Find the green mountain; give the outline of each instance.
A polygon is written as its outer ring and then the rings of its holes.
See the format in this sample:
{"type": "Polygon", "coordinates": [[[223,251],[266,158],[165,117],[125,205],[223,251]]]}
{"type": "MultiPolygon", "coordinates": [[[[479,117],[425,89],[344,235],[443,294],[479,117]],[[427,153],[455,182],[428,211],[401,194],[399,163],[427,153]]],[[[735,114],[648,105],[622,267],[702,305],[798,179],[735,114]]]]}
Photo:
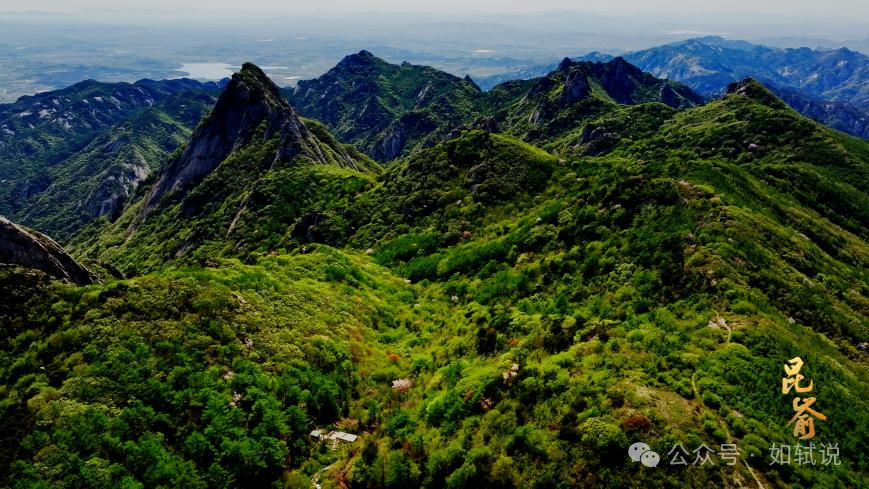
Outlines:
{"type": "Polygon", "coordinates": [[[798,115],[758,82],[734,83],[723,98],[698,106],[691,92],[614,64],[570,64],[546,79],[501,86],[492,119],[443,129],[444,137],[382,168],[332,136],[326,126],[298,116],[260,69],[246,64],[187,142],[113,223],[95,223],[73,240],[75,256],[127,274],[85,287],[62,283],[16,268],[0,268],[0,294],[14,299],[0,304],[0,483],[12,486],[145,487],[505,487],[863,487],[869,483],[863,450],[869,430],[867,375],[869,142],[836,133],[798,115]],[[799,355],[819,413],[813,444],[836,444],[840,464],[773,464],[770,447],[795,444],[793,396],[782,394],[783,365],[799,355]],[[717,454],[702,466],[689,464],[701,444],[716,451],[728,443],[739,447],[733,466],[717,454]],[[657,469],[630,461],[628,447],[642,441],[662,457],[657,469]],[[525,117],[541,104],[552,104],[555,118],[540,118],[534,134],[525,117]],[[353,442],[319,439],[314,429],[358,434],[353,442]],[[669,465],[676,444],[688,450],[688,466],[669,465]],[[589,90],[568,89],[583,78],[589,90]],[[502,133],[484,130],[496,122],[502,133]]]}
{"type": "Polygon", "coordinates": [[[368,184],[379,170],[378,166],[351,146],[338,143],[320,123],[300,118],[281,96],[279,90],[258,67],[248,63],[231,80],[210,113],[199,125],[186,145],[172,156],[147,194],[126,209],[125,213],[102,234],[91,234],[85,241],[104,260],[128,267],[156,266],[186,254],[237,250],[264,250],[280,241],[285,234],[302,231],[287,230],[308,206],[333,206],[341,204],[341,198],[368,184]]]}
{"type": "Polygon", "coordinates": [[[288,93],[289,102],[304,115],[322,122],[329,126],[340,140],[353,144],[377,161],[390,161],[415,149],[431,145],[444,139],[452,128],[473,121],[485,106],[485,95],[469,78],[463,79],[429,67],[408,64],[392,65],[364,50],[346,57],[320,78],[299,82],[296,88],[288,93]]]}
{"type": "MultiPolygon", "coordinates": [[[[696,105],[703,100],[684,85],[655,78],[619,58],[603,63],[563,61],[556,70],[541,78],[523,81],[507,81],[483,93],[468,77],[464,80],[432,68],[407,64],[392,65],[364,50],[343,60],[334,68],[318,79],[300,82],[288,95],[289,100],[303,115],[322,121],[333,130],[339,139],[354,144],[378,161],[387,162],[442,141],[455,129],[473,127],[505,132],[550,149],[581,144],[583,123],[612,111],[619,105],[634,105],[656,102],[677,109],[696,105]]],[[[663,112],[667,107],[643,108],[644,112],[663,112]]]]}
{"type": "Polygon", "coordinates": [[[629,112],[639,111],[636,117],[642,125],[651,118],[657,126],[657,119],[664,119],[675,113],[675,109],[692,107],[702,102],[702,98],[681,84],[655,78],[620,58],[605,63],[595,62],[574,62],[566,57],[555,71],[535,81],[524,96],[511,106],[500,110],[499,117],[503,129],[528,141],[550,149],[569,151],[571,147],[586,144],[595,136],[587,132],[585,123],[618,110],[622,106],[639,106],[625,110],[629,112]]]}
{"type": "Polygon", "coordinates": [[[22,98],[12,104],[0,104],[0,212],[51,234],[62,241],[67,241],[84,226],[103,216],[112,219],[120,212],[135,189],[161,166],[167,155],[188,138],[192,129],[212,105],[219,87],[213,83],[206,84],[184,79],[163,81],[144,80],[134,84],[85,81],[65,89],[22,98]]]}

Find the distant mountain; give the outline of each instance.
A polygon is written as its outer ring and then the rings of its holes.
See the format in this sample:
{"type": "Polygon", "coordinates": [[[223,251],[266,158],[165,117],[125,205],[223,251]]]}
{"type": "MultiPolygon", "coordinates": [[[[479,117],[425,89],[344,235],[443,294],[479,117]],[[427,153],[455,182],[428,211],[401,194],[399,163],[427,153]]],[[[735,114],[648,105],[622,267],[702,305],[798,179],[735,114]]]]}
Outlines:
{"type": "Polygon", "coordinates": [[[830,127],[869,140],[869,112],[862,111],[847,103],[822,101],[804,94],[797,89],[771,86],[769,89],[799,113],[830,127]]]}
{"type": "Polygon", "coordinates": [[[752,41],[757,44],[781,48],[796,48],[807,47],[820,50],[831,50],[846,47],[852,50],[860,52],[864,54],[869,54],[869,38],[860,40],[838,41],[833,41],[828,39],[809,37],[800,37],[791,36],[787,37],[771,37],[756,39],[752,41]]]}
{"type": "MultiPolygon", "coordinates": [[[[742,41],[710,36],[692,39],[623,55],[631,63],[657,76],[684,83],[696,91],[708,97],[719,97],[729,84],[747,77],[753,77],[761,81],[800,113],[831,127],[850,134],[866,138],[869,121],[869,69],[869,58],[864,54],[836,46],[842,45],[830,42],[818,44],[818,39],[800,39],[780,40],[788,46],[805,46],[808,41],[813,46],[829,46],[814,50],[803,48],[793,49],[773,48],[742,41]]],[[[513,79],[528,79],[542,76],[555,68],[555,64],[534,66],[481,79],[479,84],[487,90],[502,81],[513,79]]],[[[570,58],[577,61],[610,61],[614,57],[597,51],[584,55],[570,58]]]]}
{"type": "Polygon", "coordinates": [[[390,64],[365,50],[347,57],[318,79],[301,81],[288,94],[289,102],[304,115],[327,124],[341,140],[352,143],[377,161],[389,161],[420,147],[432,145],[441,140],[454,127],[471,121],[478,116],[485,95],[470,78],[463,79],[426,66],[418,66],[405,63],[398,65],[390,64]]]}
{"type": "MultiPolygon", "coordinates": [[[[802,114],[849,134],[866,138],[866,127],[869,122],[869,59],[866,55],[843,48],[832,50],[793,49],[773,48],[742,41],[710,36],[682,41],[624,55],[625,59],[656,76],[682,82],[705,96],[714,97],[723,93],[729,84],[747,77],[758,79],[802,114]]],[[[578,59],[607,59],[600,53],[591,53],[578,59]]]]}
{"type": "Polygon", "coordinates": [[[642,71],[620,57],[607,62],[573,61],[566,57],[554,71],[541,78],[528,82],[529,87],[524,95],[508,107],[499,110],[496,117],[500,120],[503,130],[549,149],[572,147],[589,138],[589,134],[583,135],[585,123],[605,113],[615,111],[621,106],[631,106],[649,103],[658,103],[660,110],[689,108],[702,103],[703,99],[689,88],[677,82],[662,80],[642,71]]]}
{"type": "Polygon", "coordinates": [[[869,110],[869,56],[844,48],[833,50],[813,50],[808,48],[790,49],[779,49],[756,45],[742,41],[732,41],[717,37],[702,37],[626,54],[625,58],[644,70],[664,78],[681,81],[699,92],[707,95],[720,94],[728,84],[750,76],[765,84],[796,89],[819,100],[848,103],[862,111],[869,110]]]}
{"type": "Polygon", "coordinates": [[[475,80],[482,89],[487,91],[498,85],[509,81],[520,80],[527,80],[541,77],[554,70],[559,66],[557,62],[537,65],[517,70],[497,74],[484,77],[478,77],[475,80]]]}
{"type": "Polygon", "coordinates": [[[163,81],[143,80],[134,84],[85,81],[64,89],[21,98],[13,104],[0,105],[0,211],[24,223],[49,233],[63,241],[92,221],[102,216],[113,217],[119,212],[126,200],[149,175],[160,168],[167,155],[183,142],[214,102],[214,96],[220,89],[219,84],[180,79],[163,81]]]}
{"type": "Polygon", "coordinates": [[[582,129],[582,122],[616,106],[658,102],[677,108],[689,107],[701,102],[702,98],[683,85],[655,78],[620,58],[603,62],[574,62],[567,59],[541,77],[528,80],[513,80],[500,83],[485,93],[469,78],[461,79],[433,68],[407,64],[390,64],[365,51],[347,57],[321,78],[302,82],[287,94],[289,100],[302,114],[323,121],[341,139],[365,149],[368,154],[379,161],[389,161],[445,140],[454,129],[475,127],[504,132],[531,142],[551,141],[559,134],[582,129]]]}

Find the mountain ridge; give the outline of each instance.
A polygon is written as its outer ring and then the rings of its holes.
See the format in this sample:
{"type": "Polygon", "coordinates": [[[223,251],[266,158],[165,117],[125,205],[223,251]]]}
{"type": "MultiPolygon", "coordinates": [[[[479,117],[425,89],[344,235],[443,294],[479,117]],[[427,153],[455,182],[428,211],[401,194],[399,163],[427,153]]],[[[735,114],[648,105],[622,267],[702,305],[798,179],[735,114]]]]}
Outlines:
{"type": "Polygon", "coordinates": [[[634,64],[658,76],[681,81],[706,96],[722,93],[728,84],[750,76],[758,79],[787,99],[803,114],[813,117],[839,130],[865,138],[865,121],[869,121],[869,95],[865,81],[869,75],[869,56],[844,48],[825,50],[814,50],[807,48],[771,48],[742,41],[731,41],[716,36],[691,39],[624,55],[634,64]],[[842,105],[828,105],[819,107],[818,103],[805,98],[842,105]],[[798,91],[801,96],[796,96],[792,91],[798,91]]]}
{"type": "Polygon", "coordinates": [[[65,243],[86,225],[105,216],[112,218],[120,211],[129,196],[154,172],[159,170],[163,159],[185,140],[214,101],[213,95],[219,84],[182,80],[161,81],[142,80],[134,84],[110,84],[88,81],[61,90],[22,98],[15,104],[0,105],[0,125],[8,131],[3,135],[8,141],[0,140],[0,210],[14,219],[49,233],[65,243]]]}
{"type": "MultiPolygon", "coordinates": [[[[301,216],[292,209],[285,209],[290,214],[265,212],[276,204],[268,193],[278,192],[294,178],[309,180],[323,174],[338,176],[339,181],[346,178],[363,184],[379,172],[379,167],[352,147],[340,143],[318,122],[301,118],[281,96],[279,89],[261,69],[251,63],[245,63],[226,86],[212,110],[163,168],[155,182],[141,198],[133,202],[107,229],[120,246],[111,253],[125,253],[132,258],[140,251],[150,248],[161,249],[152,260],[175,259],[199,247],[213,245],[222,250],[231,238],[235,247],[260,245],[259,239],[279,225],[290,226],[301,216]]],[[[292,199],[311,191],[311,199],[328,199],[330,189],[321,189],[312,181],[292,199]]],[[[93,245],[95,236],[89,235],[82,240],[86,246],[93,245]]]]}
{"type": "Polygon", "coordinates": [[[364,50],[346,57],[318,79],[300,81],[295,88],[287,93],[290,102],[304,115],[321,121],[329,126],[339,138],[354,144],[378,161],[388,161],[406,153],[410,149],[431,144],[444,135],[444,126],[456,126],[470,122],[477,116],[481,109],[483,94],[472,80],[465,79],[428,67],[403,63],[399,65],[390,64],[364,50]]]}
{"type": "MultiPolygon", "coordinates": [[[[527,81],[505,82],[483,93],[472,80],[464,79],[427,67],[404,63],[395,66],[365,51],[347,57],[319,79],[301,82],[288,95],[290,103],[297,106],[302,114],[323,121],[340,137],[363,148],[377,161],[389,161],[435,144],[447,138],[453,129],[483,124],[487,120],[494,121],[500,130],[523,138],[542,119],[555,117],[581,99],[596,99],[601,111],[608,104],[633,104],[656,101],[679,108],[695,105],[702,99],[680,84],[655,79],[620,58],[606,63],[575,63],[567,59],[555,70],[545,77],[527,81]],[[598,89],[592,91],[591,78],[598,89]]],[[[564,114],[565,124],[574,124],[575,114],[564,114]]],[[[552,136],[545,129],[542,137],[552,136]]]]}
{"type": "MultiPolygon", "coordinates": [[[[858,68],[852,78],[829,80],[812,85],[800,86],[803,82],[824,72],[837,73],[841,68],[830,67],[828,58],[840,58],[833,65],[853,63],[865,66],[865,54],[843,49],[774,48],[741,40],[729,40],[719,36],[705,36],[671,43],[639,51],[620,54],[632,63],[658,76],[682,82],[706,97],[718,97],[724,93],[728,84],[749,77],[758,78],[799,112],[838,130],[867,139],[866,126],[869,116],[859,97],[860,80],[865,79],[865,68],[858,68]]],[[[482,80],[487,88],[496,85],[491,80],[502,81],[506,78],[530,79],[544,75],[557,67],[556,62],[532,67],[482,80]]],[[[595,52],[572,58],[581,61],[611,61],[615,56],[595,52]]]]}

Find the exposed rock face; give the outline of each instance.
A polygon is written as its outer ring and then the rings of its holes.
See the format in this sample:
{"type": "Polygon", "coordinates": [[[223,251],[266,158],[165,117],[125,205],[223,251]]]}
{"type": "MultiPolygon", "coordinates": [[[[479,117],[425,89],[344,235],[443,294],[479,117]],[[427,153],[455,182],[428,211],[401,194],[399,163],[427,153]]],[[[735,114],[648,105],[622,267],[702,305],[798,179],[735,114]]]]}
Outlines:
{"type": "Polygon", "coordinates": [[[497,133],[501,131],[500,126],[496,118],[492,117],[482,117],[475,120],[471,127],[474,129],[478,129],[486,131],[492,133],[497,133]]]}
{"type": "Polygon", "coordinates": [[[464,125],[453,129],[450,133],[447,139],[449,140],[461,137],[462,135],[471,130],[479,130],[491,133],[497,133],[501,132],[497,119],[493,117],[480,117],[471,124],[469,125],[464,125]]]}
{"type": "Polygon", "coordinates": [[[129,197],[147,177],[151,174],[151,170],[144,160],[139,159],[116,169],[102,180],[96,188],[87,196],[81,208],[90,214],[99,217],[106,215],[112,218],[116,217],[129,197]]]}
{"type": "Polygon", "coordinates": [[[612,150],[619,141],[619,135],[605,126],[600,126],[596,127],[592,125],[586,125],[583,130],[580,142],[582,146],[580,154],[591,156],[600,155],[612,150]]]}
{"type": "Polygon", "coordinates": [[[0,104],[0,128],[6,126],[17,134],[5,148],[0,134],[0,213],[13,221],[42,230],[61,243],[67,242],[80,230],[101,216],[117,216],[145,174],[156,172],[214,105],[220,90],[218,84],[182,80],[142,81],[132,84],[85,81],[64,89],[21,98],[14,104],[0,104]]]}
{"type": "Polygon", "coordinates": [[[563,106],[568,105],[579,99],[586,97],[590,91],[590,87],[585,74],[578,70],[573,70],[568,73],[564,83],[564,88],[559,100],[560,104],[563,106]]]}
{"type": "Polygon", "coordinates": [[[176,95],[192,91],[201,93],[207,90],[218,90],[215,83],[200,83],[192,80],[180,79],[159,81],[142,80],[134,84],[124,83],[102,83],[91,80],[83,81],[66,88],[23,97],[11,104],[0,104],[0,149],[5,149],[1,154],[0,169],[6,163],[14,161],[11,157],[23,155],[30,159],[47,156],[60,147],[65,146],[68,139],[73,135],[79,143],[89,140],[102,131],[124,120],[143,110],[164,102],[176,95]]]}
{"type": "MultiPolygon", "coordinates": [[[[662,102],[674,108],[691,107],[702,102],[703,98],[693,92],[686,86],[657,78],[643,71],[621,58],[617,58],[605,63],[582,61],[573,61],[569,58],[565,58],[555,71],[540,79],[528,92],[526,99],[539,99],[542,95],[550,93],[560,84],[564,85],[558,99],[558,105],[566,107],[592,95],[591,87],[592,81],[598,84],[612,99],[621,104],[631,105],[646,102],[662,102]]],[[[543,100],[543,105],[549,103],[543,100]]]]}
{"type": "Polygon", "coordinates": [[[687,87],[683,85],[654,77],[628,62],[623,58],[617,57],[608,63],[592,63],[589,67],[611,97],[618,102],[624,104],[633,104],[651,101],[659,101],[676,108],[693,106],[702,102],[703,98],[693,92],[687,87]],[[658,88],[656,97],[649,97],[644,91],[651,88],[658,88]],[[666,96],[670,103],[662,99],[661,96],[666,96]]]}
{"type": "Polygon", "coordinates": [[[411,138],[421,141],[421,147],[427,147],[434,143],[437,137],[432,134],[438,130],[438,125],[426,111],[412,111],[403,115],[393,122],[384,132],[379,144],[372,152],[373,158],[384,161],[390,161],[400,156],[403,152],[411,138]]]}
{"type": "Polygon", "coordinates": [[[291,235],[295,238],[303,240],[307,242],[317,242],[321,237],[320,233],[316,229],[319,224],[326,218],[319,210],[315,210],[302,216],[298,219],[292,229],[291,235]]]}
{"type": "Polygon", "coordinates": [[[642,78],[643,72],[638,68],[630,64],[620,57],[618,57],[606,64],[609,69],[599,70],[601,73],[600,79],[605,89],[609,95],[618,102],[624,104],[631,104],[636,102],[633,92],[637,84],[637,80],[642,78]]]}
{"type": "Polygon", "coordinates": [[[42,192],[51,185],[51,179],[47,176],[40,176],[34,179],[22,181],[16,185],[13,193],[16,199],[21,200],[26,200],[33,196],[42,192]]]}
{"type": "Polygon", "coordinates": [[[13,223],[4,217],[0,215],[0,264],[7,265],[13,265],[40,270],[54,277],[78,284],[89,284],[98,281],[97,276],[75,260],[50,238],[37,232],[24,228],[13,223]]]}
{"type": "Polygon", "coordinates": [[[560,118],[558,130],[562,130],[573,121],[586,117],[596,109],[614,101],[620,104],[633,105],[648,102],[661,102],[674,108],[686,108],[696,106],[703,102],[703,98],[681,84],[657,78],[630,64],[621,57],[605,62],[573,61],[566,57],[554,71],[535,81],[517,105],[515,113],[509,117],[515,120],[523,119],[525,125],[543,127],[560,118]]]}
{"type": "Polygon", "coordinates": [[[386,137],[382,141],[379,151],[377,155],[382,157],[385,160],[391,160],[400,155],[402,150],[404,147],[407,137],[405,129],[399,120],[388,129],[386,137]]]}
{"type": "Polygon", "coordinates": [[[678,108],[682,103],[682,97],[676,93],[674,89],[668,84],[666,84],[661,87],[659,94],[659,98],[662,103],[671,107],[678,108]]]}
{"type": "Polygon", "coordinates": [[[143,212],[147,213],[157,205],[166,194],[181,194],[199,182],[219,165],[231,152],[245,145],[258,135],[258,129],[261,125],[266,129],[261,137],[267,140],[278,134],[280,138],[279,150],[274,160],[287,159],[299,154],[304,146],[313,150],[312,159],[321,161],[324,156],[316,154],[319,146],[311,141],[313,137],[295,112],[281,96],[278,89],[259,68],[247,62],[240,72],[234,75],[209,116],[197,130],[180,156],[168,164],[146,200],[143,212]]]}

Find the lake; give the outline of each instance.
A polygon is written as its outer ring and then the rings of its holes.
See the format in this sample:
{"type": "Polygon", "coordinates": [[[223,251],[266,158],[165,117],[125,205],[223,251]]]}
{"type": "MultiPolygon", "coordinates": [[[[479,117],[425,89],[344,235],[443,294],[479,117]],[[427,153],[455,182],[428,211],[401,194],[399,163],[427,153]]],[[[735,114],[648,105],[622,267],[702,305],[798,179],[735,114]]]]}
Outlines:
{"type": "Polygon", "coordinates": [[[174,71],[180,72],[177,77],[182,78],[213,80],[219,80],[230,76],[240,67],[234,67],[225,63],[212,63],[192,63],[182,64],[181,68],[174,71]]]}

